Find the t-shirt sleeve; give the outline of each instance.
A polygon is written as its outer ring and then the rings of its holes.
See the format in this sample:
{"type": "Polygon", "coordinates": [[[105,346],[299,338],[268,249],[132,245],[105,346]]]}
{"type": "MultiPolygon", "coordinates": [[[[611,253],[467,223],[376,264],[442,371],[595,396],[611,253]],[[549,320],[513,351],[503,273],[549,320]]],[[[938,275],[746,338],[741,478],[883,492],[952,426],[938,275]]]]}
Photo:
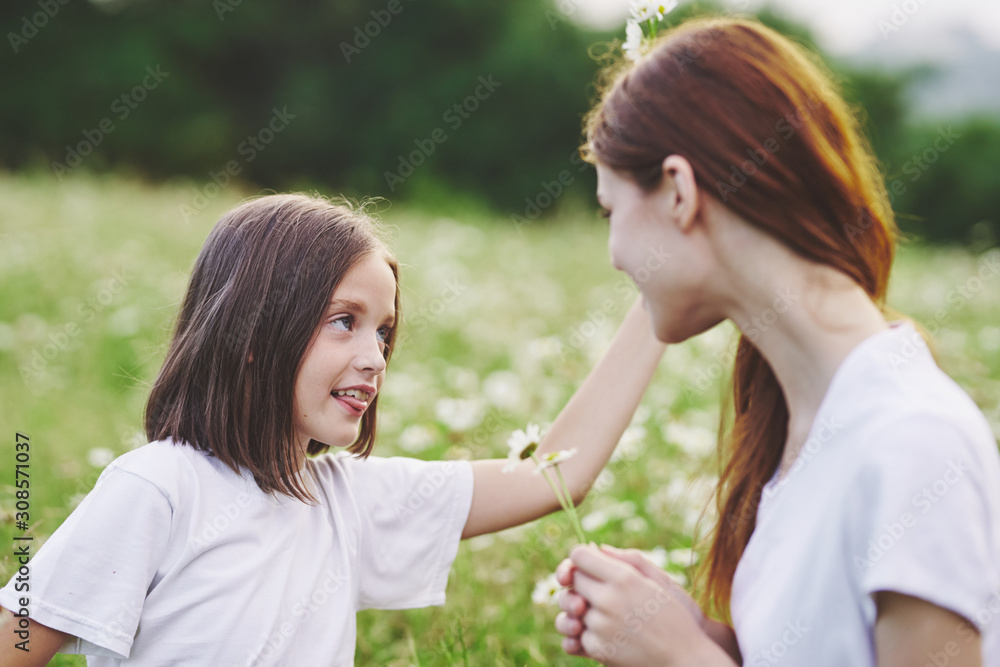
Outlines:
{"type": "Polygon", "coordinates": [[[886,432],[863,464],[852,493],[857,503],[858,528],[854,534],[852,558],[859,576],[861,589],[867,596],[865,611],[868,621],[874,623],[876,611],[872,595],[878,591],[893,591],[926,600],[974,622],[1000,580],[1000,567],[992,545],[1000,518],[991,504],[978,448],[963,429],[941,417],[916,416],[886,432]]]}
{"type": "Polygon", "coordinates": [[[16,591],[16,575],[0,592],[0,602],[4,607],[18,609],[21,597],[28,597],[29,618],[78,638],[63,647],[61,651],[128,658],[145,599],[170,535],[172,511],[169,501],[153,483],[113,465],[102,474],[93,489],[29,562],[28,591],[16,591]]]}
{"type": "Polygon", "coordinates": [[[352,470],[352,491],[357,499],[362,526],[358,547],[359,608],[400,609],[443,604],[449,571],[454,560],[471,505],[473,480],[470,463],[463,461],[440,461],[428,462],[402,457],[387,458],[370,457],[362,461],[349,459],[352,470]]]}

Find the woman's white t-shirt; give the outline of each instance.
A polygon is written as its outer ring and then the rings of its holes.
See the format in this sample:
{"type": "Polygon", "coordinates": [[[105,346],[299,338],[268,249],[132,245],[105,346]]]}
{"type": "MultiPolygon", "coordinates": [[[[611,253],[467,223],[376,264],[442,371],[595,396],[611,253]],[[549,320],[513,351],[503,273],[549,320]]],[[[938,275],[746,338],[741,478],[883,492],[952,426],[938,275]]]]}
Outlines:
{"type": "MultiPolygon", "coordinates": [[[[898,323],[862,342],[844,360],[832,380],[801,453],[785,477],[772,479],[763,490],[753,534],[735,572],[730,605],[744,666],[875,667],[875,591],[892,591],[920,598],[952,611],[975,624],[982,637],[982,665],[1000,666],[1000,455],[989,425],[973,401],[936,365],[923,339],[910,323],[898,323]]],[[[947,665],[974,639],[974,630],[956,623],[956,638],[923,656],[928,665],[947,665]]]]}
{"type": "Polygon", "coordinates": [[[357,611],[364,608],[399,609],[443,604],[448,574],[471,506],[472,472],[468,462],[426,462],[403,458],[355,458],[342,453],[321,455],[306,463],[317,505],[264,494],[252,479],[238,475],[213,457],[187,446],[164,441],[151,443],[119,457],[104,471],[95,487],[30,561],[30,592],[15,592],[13,579],[0,593],[0,605],[18,610],[20,597],[28,596],[30,618],[76,637],[62,651],[89,655],[88,665],[353,665],[357,611]]]}

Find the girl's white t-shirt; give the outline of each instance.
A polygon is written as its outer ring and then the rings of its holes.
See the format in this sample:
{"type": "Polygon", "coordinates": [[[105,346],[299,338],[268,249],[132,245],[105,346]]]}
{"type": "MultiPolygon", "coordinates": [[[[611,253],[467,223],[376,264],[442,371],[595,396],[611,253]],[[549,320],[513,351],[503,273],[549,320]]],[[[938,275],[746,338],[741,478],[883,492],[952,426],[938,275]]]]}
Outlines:
{"type": "MultiPolygon", "coordinates": [[[[801,453],[784,477],[772,479],[763,490],[752,537],[736,569],[730,605],[734,627],[745,666],[875,667],[875,591],[892,591],[923,599],[968,619],[982,635],[982,665],[1000,666],[1000,456],[989,424],[969,396],[937,366],[925,343],[911,323],[900,322],[860,343],[844,360],[832,380],[801,453]]],[[[929,665],[947,665],[975,638],[973,629],[956,622],[956,637],[923,657],[929,665]]],[[[734,516],[724,520],[753,520],[734,516]]]]}
{"type": "Polygon", "coordinates": [[[102,474],[95,487],[30,561],[30,592],[16,592],[14,577],[0,593],[0,605],[17,610],[21,597],[29,597],[29,617],[75,637],[61,652],[88,654],[88,665],[353,665],[357,611],[365,608],[400,609],[443,604],[448,576],[470,508],[473,480],[468,461],[427,462],[404,458],[355,458],[343,452],[310,458],[303,474],[320,503],[316,505],[264,494],[252,479],[239,475],[213,457],[188,446],[165,441],[151,443],[119,457],[102,474]]]}

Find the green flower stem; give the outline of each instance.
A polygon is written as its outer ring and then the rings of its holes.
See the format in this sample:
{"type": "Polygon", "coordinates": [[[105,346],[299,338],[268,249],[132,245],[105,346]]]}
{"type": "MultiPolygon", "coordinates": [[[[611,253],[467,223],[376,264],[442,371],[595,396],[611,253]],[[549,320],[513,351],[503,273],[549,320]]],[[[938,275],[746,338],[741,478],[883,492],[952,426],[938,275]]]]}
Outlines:
{"type": "Polygon", "coordinates": [[[546,469],[541,467],[541,463],[533,453],[530,458],[535,462],[537,469],[550,486],[552,489],[563,510],[568,512],[568,505],[560,489],[556,485],[554,481],[547,472],[546,469]]]}
{"type": "Polygon", "coordinates": [[[540,472],[552,489],[555,494],[557,499],[562,507],[569,517],[575,531],[580,544],[585,544],[587,541],[581,523],[564,478],[559,468],[558,464],[554,465],[562,487],[562,490],[558,487],[545,468],[541,468],[541,463],[535,454],[532,452],[531,457],[538,467],[540,472]]]}
{"type": "Polygon", "coordinates": [[[567,511],[578,537],[580,544],[586,544],[587,542],[585,534],[583,530],[581,521],[567,484],[558,464],[555,464],[555,469],[565,494],[568,507],[567,511]]]}

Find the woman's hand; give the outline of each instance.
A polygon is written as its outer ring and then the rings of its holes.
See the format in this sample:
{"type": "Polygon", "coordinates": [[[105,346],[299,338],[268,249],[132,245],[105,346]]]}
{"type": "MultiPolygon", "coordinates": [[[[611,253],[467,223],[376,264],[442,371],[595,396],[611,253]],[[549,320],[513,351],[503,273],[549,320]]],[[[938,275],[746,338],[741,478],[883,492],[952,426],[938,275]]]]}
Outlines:
{"type": "Polygon", "coordinates": [[[734,665],[731,659],[704,631],[705,617],[693,599],[665,573],[636,551],[623,551],[608,547],[578,546],[556,571],[560,584],[573,587],[560,596],[560,606],[563,610],[556,619],[556,629],[565,636],[563,647],[568,653],[592,658],[608,665],[734,665]]]}

